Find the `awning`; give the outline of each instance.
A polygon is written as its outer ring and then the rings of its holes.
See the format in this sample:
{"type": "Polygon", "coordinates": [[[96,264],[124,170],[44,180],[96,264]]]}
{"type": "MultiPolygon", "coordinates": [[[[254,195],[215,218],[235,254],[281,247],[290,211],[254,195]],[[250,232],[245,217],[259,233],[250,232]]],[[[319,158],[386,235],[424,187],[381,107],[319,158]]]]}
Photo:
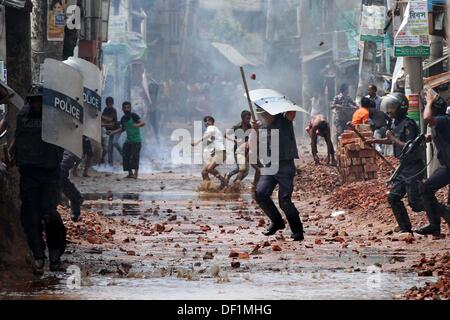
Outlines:
{"type": "Polygon", "coordinates": [[[213,42],[212,45],[214,47],[229,61],[234,65],[239,67],[240,66],[244,66],[248,65],[253,66],[257,66],[260,64],[259,63],[252,61],[246,57],[245,57],[236,49],[232,46],[228,44],[213,42]]]}
{"type": "Polygon", "coordinates": [[[450,82],[450,72],[446,72],[427,78],[424,79],[424,85],[430,88],[435,88],[439,86],[450,82]]]}

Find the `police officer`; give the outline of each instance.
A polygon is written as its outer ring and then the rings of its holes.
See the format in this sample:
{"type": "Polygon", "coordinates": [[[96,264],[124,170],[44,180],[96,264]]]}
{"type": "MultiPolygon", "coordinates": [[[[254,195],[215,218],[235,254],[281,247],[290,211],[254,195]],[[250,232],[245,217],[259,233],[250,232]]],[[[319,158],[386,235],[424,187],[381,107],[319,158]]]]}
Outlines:
{"type": "Polygon", "coordinates": [[[432,139],[437,150],[437,157],[442,167],[436,170],[421,186],[421,192],[429,223],[429,225],[417,230],[416,233],[423,235],[432,235],[440,238],[441,230],[441,216],[450,227],[450,214],[448,209],[445,205],[438,202],[435,195],[438,190],[446,186],[450,183],[450,116],[446,114],[447,108],[446,102],[438,96],[434,96],[430,89],[426,98],[427,102],[424,113],[424,120],[427,125],[431,126],[432,130],[432,139]]]}
{"type": "Polygon", "coordinates": [[[70,171],[74,168],[76,164],[80,159],[68,150],[64,150],[63,159],[60,166],[61,172],[61,178],[60,185],[62,193],[70,200],[71,212],[72,210],[71,217],[72,221],[76,222],[80,221],[81,211],[81,206],[83,202],[83,198],[81,194],[74,184],[69,180],[70,171]]]}
{"type": "Polygon", "coordinates": [[[54,145],[44,142],[41,137],[42,131],[42,116],[43,88],[39,85],[33,85],[27,97],[27,102],[17,116],[17,124],[14,143],[12,149],[20,174],[21,220],[33,258],[33,272],[37,275],[43,275],[46,257],[45,248],[47,243],[51,271],[61,271],[61,255],[65,252],[66,242],[66,230],[57,209],[62,149],[54,145]],[[46,242],[44,242],[43,235],[45,229],[46,242]]]}
{"type": "MultiPolygon", "coordinates": [[[[410,207],[416,212],[420,212],[424,210],[419,190],[420,181],[424,178],[425,166],[423,159],[424,150],[423,148],[406,161],[404,169],[398,177],[394,180],[390,191],[388,195],[388,200],[398,225],[399,232],[404,233],[412,233],[412,226],[406,209],[402,200],[407,193],[410,207]]],[[[417,124],[414,120],[407,117],[409,106],[408,100],[403,93],[393,93],[384,97],[381,104],[381,108],[387,111],[388,116],[392,119],[392,128],[386,134],[387,138],[383,139],[375,139],[370,142],[380,144],[392,144],[394,149],[394,156],[399,159],[403,149],[408,142],[416,139],[420,134],[420,130],[417,124]]]]}
{"type": "MultiPolygon", "coordinates": [[[[277,231],[285,229],[285,224],[279,211],[275,205],[271,197],[277,185],[279,186],[278,196],[280,207],[286,215],[288,221],[292,232],[292,237],[294,241],[304,241],[304,235],[303,225],[299,216],[299,213],[292,201],[292,196],[294,185],[294,179],[296,175],[296,169],[294,159],[298,159],[298,150],[293,126],[293,122],[297,112],[288,112],[273,116],[261,108],[257,110],[263,123],[253,123],[255,129],[263,128],[269,130],[268,134],[271,135],[271,130],[278,130],[279,134],[279,152],[278,163],[272,162],[272,166],[278,165],[278,173],[271,175],[262,175],[256,188],[255,200],[271,221],[271,224],[263,235],[267,236],[274,235],[277,231]]],[[[269,137],[268,147],[270,152],[272,151],[273,139],[269,137]]]]}

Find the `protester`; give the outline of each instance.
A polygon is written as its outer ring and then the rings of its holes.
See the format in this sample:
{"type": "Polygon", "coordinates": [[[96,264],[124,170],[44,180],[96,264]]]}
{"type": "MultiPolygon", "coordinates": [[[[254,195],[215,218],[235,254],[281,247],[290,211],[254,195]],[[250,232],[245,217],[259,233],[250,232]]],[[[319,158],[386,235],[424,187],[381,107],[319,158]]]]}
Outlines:
{"type": "Polygon", "coordinates": [[[311,100],[311,117],[313,117],[319,115],[324,115],[328,114],[327,105],[325,101],[324,97],[318,89],[317,91],[315,91],[311,100]]]}
{"type": "Polygon", "coordinates": [[[106,134],[109,138],[108,139],[108,143],[105,148],[103,145],[103,150],[102,161],[104,164],[104,159],[107,153],[108,157],[108,162],[110,166],[114,166],[114,147],[122,156],[122,149],[119,143],[120,136],[122,132],[117,130],[121,127],[118,121],[117,111],[114,106],[114,100],[111,96],[106,99],[106,107],[102,114],[102,125],[106,130],[106,134]],[[110,134],[113,132],[117,132],[116,134],[110,134]]]}
{"type": "Polygon", "coordinates": [[[123,148],[123,170],[129,174],[126,178],[138,179],[139,166],[140,162],[140,153],[142,146],[141,128],[145,126],[145,124],[137,114],[132,112],[132,106],[130,102],[123,102],[122,108],[124,115],[121,119],[120,124],[120,128],[110,133],[112,135],[124,132],[126,132],[127,138],[123,148]]]}
{"type": "Polygon", "coordinates": [[[210,181],[210,174],[217,178],[221,183],[220,188],[226,187],[226,179],[218,172],[217,168],[225,162],[226,158],[226,151],[224,143],[224,137],[222,133],[215,125],[215,119],[210,116],[206,116],[203,120],[206,127],[206,130],[202,138],[192,143],[193,147],[205,141],[207,142],[206,148],[204,150],[204,159],[207,159],[205,164],[202,170],[202,175],[203,181],[210,181]]]}
{"type": "Polygon", "coordinates": [[[362,98],[361,103],[361,107],[353,114],[352,123],[354,125],[368,124],[369,122],[370,114],[370,110],[375,108],[375,104],[368,98],[362,98]]]}
{"type": "MultiPolygon", "coordinates": [[[[250,167],[248,153],[249,150],[248,145],[248,140],[249,138],[248,131],[252,129],[251,124],[251,113],[248,111],[243,111],[241,114],[241,122],[237,124],[232,128],[234,135],[232,141],[234,141],[234,151],[235,159],[237,166],[235,169],[229,172],[225,176],[227,185],[229,181],[233,176],[238,175],[234,183],[238,183],[244,180],[247,176],[249,172],[250,167]]],[[[258,169],[259,172],[259,166],[258,169]]]]}
{"type": "Polygon", "coordinates": [[[306,130],[311,138],[311,150],[314,160],[316,164],[320,164],[321,161],[318,155],[318,150],[317,145],[318,141],[318,137],[322,137],[326,140],[328,154],[327,159],[327,164],[331,164],[332,166],[336,166],[337,162],[335,158],[335,152],[333,144],[331,140],[331,130],[325,116],[319,114],[311,118],[310,124],[306,130]]]}
{"type": "Polygon", "coordinates": [[[334,123],[336,131],[334,139],[336,143],[339,137],[345,130],[349,121],[351,121],[353,113],[357,107],[356,103],[353,100],[349,95],[349,88],[347,84],[343,84],[340,88],[340,92],[333,100],[331,104],[331,109],[335,111],[335,119],[334,123]]]}
{"type": "Polygon", "coordinates": [[[375,106],[376,110],[380,110],[382,99],[377,93],[378,92],[378,88],[374,85],[372,84],[368,86],[368,95],[365,97],[368,98],[373,102],[375,103],[375,106]]]}

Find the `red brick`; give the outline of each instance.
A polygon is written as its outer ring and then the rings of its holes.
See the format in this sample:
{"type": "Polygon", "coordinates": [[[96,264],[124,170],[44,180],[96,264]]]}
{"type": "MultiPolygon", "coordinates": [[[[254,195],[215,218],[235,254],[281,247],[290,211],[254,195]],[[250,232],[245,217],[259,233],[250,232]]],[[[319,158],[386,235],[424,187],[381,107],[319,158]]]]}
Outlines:
{"type": "Polygon", "coordinates": [[[375,158],[376,156],[375,150],[371,149],[369,150],[361,150],[359,154],[360,157],[363,158],[375,158]]]}
{"type": "Polygon", "coordinates": [[[367,172],[377,172],[378,170],[378,169],[377,165],[373,164],[366,164],[364,167],[364,171],[367,172]]]}
{"type": "Polygon", "coordinates": [[[359,151],[360,149],[360,148],[359,144],[347,144],[349,145],[345,145],[345,149],[349,151],[359,151]]]}
{"type": "Polygon", "coordinates": [[[353,166],[349,168],[349,172],[352,173],[356,174],[363,173],[364,171],[362,166],[353,166]]]}

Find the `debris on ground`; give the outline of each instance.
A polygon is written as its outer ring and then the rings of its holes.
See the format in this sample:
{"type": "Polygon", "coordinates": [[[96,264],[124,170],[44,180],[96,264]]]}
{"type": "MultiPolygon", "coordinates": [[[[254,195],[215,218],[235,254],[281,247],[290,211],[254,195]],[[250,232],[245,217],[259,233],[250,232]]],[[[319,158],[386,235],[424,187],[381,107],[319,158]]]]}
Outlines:
{"type": "Polygon", "coordinates": [[[307,199],[311,197],[330,195],[336,188],[342,184],[338,170],[334,167],[322,165],[317,165],[314,163],[310,163],[298,169],[299,173],[296,178],[295,183],[296,189],[295,196],[301,200],[307,199]]]}
{"type": "Polygon", "coordinates": [[[450,300],[450,251],[445,253],[436,255],[428,259],[424,253],[418,264],[413,265],[413,269],[417,272],[419,276],[438,276],[439,278],[436,283],[428,283],[422,288],[414,287],[407,291],[404,298],[411,300],[450,300]]]}

